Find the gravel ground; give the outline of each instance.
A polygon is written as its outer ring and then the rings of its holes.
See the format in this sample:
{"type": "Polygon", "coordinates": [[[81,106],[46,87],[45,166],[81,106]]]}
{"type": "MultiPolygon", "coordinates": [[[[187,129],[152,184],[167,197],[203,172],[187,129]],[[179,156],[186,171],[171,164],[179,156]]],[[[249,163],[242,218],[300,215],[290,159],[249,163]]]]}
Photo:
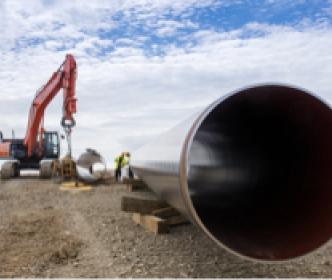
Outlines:
{"type": "Polygon", "coordinates": [[[218,248],[192,225],[184,225],[173,228],[170,234],[156,236],[135,225],[131,219],[131,215],[120,211],[121,196],[127,192],[123,185],[104,185],[96,187],[91,191],[75,193],[61,192],[57,184],[32,178],[21,178],[0,183],[0,277],[332,277],[332,249],[330,244],[312,255],[292,262],[279,264],[259,264],[240,259],[218,248]]]}

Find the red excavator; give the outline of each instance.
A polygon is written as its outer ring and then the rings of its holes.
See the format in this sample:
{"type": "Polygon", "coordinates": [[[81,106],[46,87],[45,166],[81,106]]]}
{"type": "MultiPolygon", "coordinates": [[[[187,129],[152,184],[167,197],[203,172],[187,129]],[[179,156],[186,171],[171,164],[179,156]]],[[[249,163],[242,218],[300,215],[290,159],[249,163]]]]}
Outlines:
{"type": "Polygon", "coordinates": [[[71,158],[71,145],[70,141],[71,129],[75,126],[75,122],[73,115],[76,111],[75,85],[76,81],[76,62],[73,56],[68,53],[64,62],[43,87],[37,92],[30,109],[27,131],[23,139],[9,139],[3,138],[2,132],[0,132],[0,159],[9,159],[2,165],[1,172],[1,178],[6,179],[19,176],[21,169],[40,169],[40,176],[44,178],[51,174],[51,164],[52,160],[58,159],[60,154],[60,144],[58,131],[46,131],[44,128],[44,113],[46,108],[61,89],[63,89],[63,115],[61,123],[66,135],[68,146],[68,153],[71,158]]]}

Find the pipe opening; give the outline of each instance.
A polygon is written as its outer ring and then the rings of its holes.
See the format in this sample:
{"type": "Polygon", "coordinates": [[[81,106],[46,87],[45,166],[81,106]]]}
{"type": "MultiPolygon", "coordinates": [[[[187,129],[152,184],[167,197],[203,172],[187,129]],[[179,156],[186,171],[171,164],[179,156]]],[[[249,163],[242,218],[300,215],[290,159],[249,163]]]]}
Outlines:
{"type": "Polygon", "coordinates": [[[85,152],[79,156],[79,157],[76,163],[76,168],[78,176],[81,180],[88,182],[95,182],[104,178],[107,170],[106,164],[104,159],[97,151],[87,147],[86,152],[85,152]]]}
{"type": "Polygon", "coordinates": [[[193,136],[188,155],[188,188],[191,200],[197,215],[208,231],[222,244],[240,255],[261,260],[285,260],[303,255],[319,247],[331,238],[332,228],[332,126],[331,109],[316,98],[301,90],[282,86],[260,86],[243,90],[223,100],[212,108],[200,125],[193,136]]]}

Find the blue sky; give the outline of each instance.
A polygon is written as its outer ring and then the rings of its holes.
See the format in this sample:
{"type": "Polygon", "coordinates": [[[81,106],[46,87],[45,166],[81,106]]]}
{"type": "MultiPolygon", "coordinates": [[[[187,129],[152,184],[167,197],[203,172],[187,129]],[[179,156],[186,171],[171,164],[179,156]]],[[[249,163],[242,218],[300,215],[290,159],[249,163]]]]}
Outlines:
{"type": "MultiPolygon", "coordinates": [[[[77,94],[78,100],[77,126],[73,133],[74,150],[77,155],[87,147],[93,147],[105,154],[109,161],[121,150],[134,150],[151,138],[168,129],[221,96],[238,88],[257,83],[275,82],[296,85],[314,92],[329,104],[332,100],[331,90],[332,64],[332,0],[326,0],[185,0],[98,0],[94,1],[30,0],[28,6],[24,0],[0,1],[0,114],[0,129],[7,135],[15,128],[17,135],[24,136],[29,107],[35,92],[59,66],[68,52],[76,57],[78,64],[77,94]]],[[[48,109],[45,120],[48,128],[60,130],[59,123],[61,116],[61,94],[48,109]]]]}
{"type": "MultiPolygon", "coordinates": [[[[84,34],[94,35],[104,41],[113,40],[114,44],[99,45],[98,51],[86,49],[87,54],[94,56],[103,56],[115,50],[119,46],[129,44],[122,39],[136,40],[147,56],[160,56],[165,55],[165,47],[171,45],[184,48],[195,43],[194,39],[188,41],[188,36],[200,30],[212,30],[216,32],[228,32],[242,28],[248,24],[253,23],[284,26],[293,26],[300,29],[312,25],[332,25],[331,1],[317,0],[249,0],[219,1],[189,1],[189,5],[178,6],[166,5],[160,5],[162,10],[158,10],[158,4],[149,8],[149,1],[132,1],[126,9],[117,8],[116,4],[110,5],[101,5],[94,7],[99,16],[100,26],[92,24],[92,26],[84,25],[77,29],[82,35],[74,38],[68,37],[66,43],[74,45],[84,40],[84,34]],[[116,43],[117,39],[121,41],[116,43]]],[[[53,38],[58,38],[53,34],[67,26],[66,20],[56,19],[49,22],[51,26],[49,35],[39,34],[33,36],[29,33],[21,35],[12,46],[12,51],[19,51],[28,46],[41,45],[53,38]]],[[[74,7],[68,7],[64,6],[62,12],[78,21],[88,12],[79,11],[78,16],[74,7]]],[[[61,1],[46,0],[41,2],[41,6],[48,12],[58,9],[61,1]]],[[[23,19],[28,21],[35,15],[24,10],[17,10],[23,19]]],[[[258,32],[252,32],[248,31],[241,36],[247,37],[263,35],[258,32]]],[[[59,44],[54,50],[63,51],[68,46],[59,44]]],[[[43,28],[43,22],[37,23],[35,28],[43,28]]]]}

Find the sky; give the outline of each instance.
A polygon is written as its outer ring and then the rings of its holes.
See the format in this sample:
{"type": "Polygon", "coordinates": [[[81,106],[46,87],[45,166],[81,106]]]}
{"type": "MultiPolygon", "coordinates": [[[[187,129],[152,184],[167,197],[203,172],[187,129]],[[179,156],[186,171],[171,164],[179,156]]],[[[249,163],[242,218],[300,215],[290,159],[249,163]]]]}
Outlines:
{"type": "MultiPolygon", "coordinates": [[[[91,1],[41,0],[11,0],[1,0],[0,5],[0,129],[6,137],[10,137],[14,128],[16,137],[24,137],[28,119],[28,112],[35,93],[50,77],[63,61],[67,52],[74,55],[78,64],[76,125],[72,134],[74,156],[78,155],[89,147],[99,150],[111,165],[115,155],[125,150],[133,152],[148,141],[177,124],[182,120],[201,110],[216,99],[237,89],[259,83],[283,83],[307,89],[331,105],[332,99],[332,0],[130,0],[97,0],[91,1]]],[[[47,109],[45,116],[45,129],[62,131],[60,125],[62,102],[61,92],[47,109]]],[[[63,142],[63,154],[66,147],[63,142]]]]}

